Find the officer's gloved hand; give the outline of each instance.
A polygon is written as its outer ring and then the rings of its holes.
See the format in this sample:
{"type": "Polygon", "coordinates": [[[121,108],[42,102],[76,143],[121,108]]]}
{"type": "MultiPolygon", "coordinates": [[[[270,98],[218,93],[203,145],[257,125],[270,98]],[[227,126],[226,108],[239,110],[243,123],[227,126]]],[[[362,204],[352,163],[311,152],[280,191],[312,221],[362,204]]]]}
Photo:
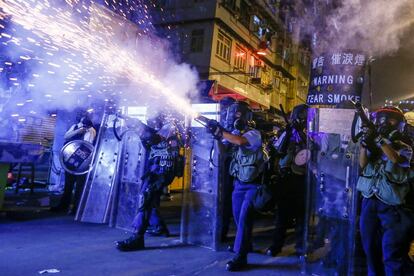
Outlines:
{"type": "Polygon", "coordinates": [[[389,135],[394,129],[390,124],[383,124],[378,127],[378,133],[384,137],[388,137],[389,135]]]}
{"type": "Polygon", "coordinates": [[[375,140],[378,136],[379,135],[377,131],[373,128],[367,127],[363,127],[362,130],[363,133],[361,139],[361,145],[366,148],[371,150],[377,147],[376,146],[375,140]]]}
{"type": "Polygon", "coordinates": [[[223,136],[223,128],[216,120],[210,119],[212,120],[209,120],[206,127],[209,133],[210,132],[212,134],[215,139],[220,140],[223,136]]]}

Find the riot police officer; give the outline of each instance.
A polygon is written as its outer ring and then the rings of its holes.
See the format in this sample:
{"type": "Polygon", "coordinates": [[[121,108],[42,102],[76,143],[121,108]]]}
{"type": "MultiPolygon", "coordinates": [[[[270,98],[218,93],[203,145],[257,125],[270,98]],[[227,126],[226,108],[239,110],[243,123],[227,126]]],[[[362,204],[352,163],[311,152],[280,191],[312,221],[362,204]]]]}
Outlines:
{"type": "Polygon", "coordinates": [[[139,202],[138,213],[135,217],[132,224],[134,228],[134,232],[132,236],[125,240],[116,242],[116,247],[121,251],[128,251],[144,249],[144,235],[149,225],[150,220],[152,215],[152,221],[155,217],[157,221],[155,227],[165,227],[158,214],[156,214],[160,203],[160,198],[163,193],[163,189],[171,183],[176,175],[179,168],[179,151],[181,144],[181,136],[174,120],[164,120],[161,127],[158,131],[140,122],[140,136],[144,145],[150,149],[147,170],[143,178],[143,182],[139,196],[139,202]]]}
{"type": "Polygon", "coordinates": [[[251,247],[251,242],[255,209],[253,203],[257,189],[261,182],[261,176],[264,169],[265,159],[262,147],[262,140],[260,132],[254,128],[252,121],[252,113],[247,104],[243,102],[234,102],[228,109],[226,124],[232,124],[234,127],[234,131],[230,132],[224,130],[218,122],[214,120],[209,121],[207,127],[214,137],[219,140],[223,139],[237,146],[237,150],[234,153],[230,165],[230,173],[234,178],[234,190],[232,194],[232,203],[233,215],[237,228],[236,236],[233,251],[237,254],[226,265],[227,271],[237,271],[243,269],[247,264],[247,255],[251,247]]]}
{"type": "MultiPolygon", "coordinates": [[[[62,211],[68,211],[68,213],[73,215],[76,211],[81,197],[86,179],[86,174],[79,175],[75,175],[65,171],[65,181],[64,192],[60,202],[58,206],[52,208],[51,210],[59,212],[62,211]],[[74,200],[73,206],[71,209],[70,207],[72,199],[72,192],[75,187],[74,200]]],[[[94,143],[96,136],[96,131],[91,120],[87,114],[82,115],[77,123],[72,125],[64,135],[65,144],[75,140],[83,140],[92,143],[94,143]]]]}
{"type": "Polygon", "coordinates": [[[276,225],[273,236],[273,244],[266,250],[266,254],[270,256],[276,256],[281,251],[285,241],[287,228],[294,223],[295,224],[296,252],[298,254],[302,253],[303,245],[303,232],[305,211],[306,189],[306,174],[306,148],[307,144],[306,133],[306,125],[308,106],[303,104],[294,107],[291,114],[290,120],[287,124],[286,128],[277,141],[275,145],[276,153],[279,157],[279,171],[277,191],[277,202],[276,225]]]}
{"type": "Polygon", "coordinates": [[[412,155],[411,146],[403,142],[402,132],[404,125],[404,114],[396,107],[384,107],[374,113],[374,127],[365,126],[362,138],[359,162],[363,171],[357,182],[357,188],[361,193],[363,197],[360,221],[360,228],[363,248],[367,257],[368,275],[395,275],[405,275],[403,266],[408,247],[407,236],[410,226],[410,222],[402,206],[409,188],[407,179],[412,155]]]}

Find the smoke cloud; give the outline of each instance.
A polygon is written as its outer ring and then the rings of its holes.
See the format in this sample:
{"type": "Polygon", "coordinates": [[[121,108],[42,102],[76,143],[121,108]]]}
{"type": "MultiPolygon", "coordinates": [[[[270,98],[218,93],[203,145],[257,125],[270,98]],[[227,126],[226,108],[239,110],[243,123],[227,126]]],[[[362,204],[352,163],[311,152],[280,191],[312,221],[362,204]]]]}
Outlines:
{"type": "Polygon", "coordinates": [[[373,56],[381,56],[393,53],[399,49],[402,37],[414,23],[414,1],[410,0],[345,0],[335,1],[328,0],[324,1],[312,1],[312,3],[305,6],[295,6],[305,12],[300,17],[301,25],[307,28],[307,35],[314,36],[315,48],[316,52],[320,52],[328,50],[332,51],[340,49],[353,49],[361,51],[373,56]]]}
{"type": "Polygon", "coordinates": [[[144,4],[131,1],[136,6],[124,7],[120,10],[109,0],[109,6],[115,13],[92,1],[68,0],[64,1],[30,0],[0,0],[0,19],[4,22],[9,22],[8,26],[0,26],[3,64],[1,75],[7,79],[2,82],[1,94],[10,96],[0,100],[0,106],[6,110],[0,116],[21,116],[28,113],[37,114],[56,109],[72,110],[79,107],[87,107],[92,104],[112,100],[129,105],[145,105],[150,108],[164,110],[169,105],[180,113],[187,114],[191,113],[191,107],[188,103],[188,96],[196,90],[198,75],[189,65],[177,63],[169,49],[170,45],[166,41],[152,35],[153,29],[144,4]],[[137,11],[134,15],[139,26],[124,19],[133,8],[137,11]]]}

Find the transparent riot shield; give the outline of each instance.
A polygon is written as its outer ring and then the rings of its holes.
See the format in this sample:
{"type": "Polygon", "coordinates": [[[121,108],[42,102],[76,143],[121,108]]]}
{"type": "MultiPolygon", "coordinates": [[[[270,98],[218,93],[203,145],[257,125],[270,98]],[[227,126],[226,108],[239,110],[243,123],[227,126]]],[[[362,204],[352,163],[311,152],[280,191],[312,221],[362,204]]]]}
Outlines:
{"type": "Polygon", "coordinates": [[[141,177],[143,176],[145,168],[146,152],[137,133],[132,131],[126,133],[122,138],[122,145],[121,158],[116,185],[114,189],[112,209],[109,225],[118,228],[130,231],[133,231],[131,224],[138,210],[138,196],[142,183],[141,177]]]}
{"type": "Polygon", "coordinates": [[[357,223],[357,203],[358,195],[355,188],[358,177],[358,155],[359,147],[351,141],[351,129],[355,111],[351,109],[311,108],[308,114],[308,148],[310,152],[310,160],[308,164],[308,190],[305,229],[305,256],[303,266],[304,273],[314,275],[358,275],[355,261],[358,224],[357,223]]]}
{"type": "Polygon", "coordinates": [[[84,222],[107,223],[111,226],[127,230],[131,230],[131,224],[138,208],[138,196],[142,182],[141,179],[144,173],[146,162],[146,152],[136,131],[127,127],[123,118],[126,116],[133,118],[137,118],[145,122],[145,110],[141,107],[127,107],[122,109],[127,115],[105,114],[101,125],[96,147],[92,168],[88,175],[83,194],[79,206],[76,219],[84,222]],[[131,110],[138,110],[138,112],[131,112],[131,110]]]}
{"type": "Polygon", "coordinates": [[[119,156],[121,145],[113,132],[114,120],[116,120],[116,115],[105,113],[103,118],[98,136],[93,159],[92,168],[88,173],[83,193],[79,205],[75,219],[83,222],[108,223],[112,200],[111,200],[113,188],[116,182],[116,178],[119,165],[119,156]]]}
{"type": "MultiPolygon", "coordinates": [[[[187,181],[191,181],[184,190],[181,226],[181,241],[184,243],[197,245],[217,250],[220,244],[220,236],[223,225],[223,220],[222,211],[225,197],[223,191],[226,184],[226,177],[228,174],[225,170],[225,164],[226,154],[221,143],[215,140],[209,132],[201,125],[193,121],[191,124],[191,153],[190,157],[187,181]]],[[[217,104],[199,104],[192,107],[200,113],[200,114],[211,119],[219,120],[219,112],[220,106],[217,104]]]]}

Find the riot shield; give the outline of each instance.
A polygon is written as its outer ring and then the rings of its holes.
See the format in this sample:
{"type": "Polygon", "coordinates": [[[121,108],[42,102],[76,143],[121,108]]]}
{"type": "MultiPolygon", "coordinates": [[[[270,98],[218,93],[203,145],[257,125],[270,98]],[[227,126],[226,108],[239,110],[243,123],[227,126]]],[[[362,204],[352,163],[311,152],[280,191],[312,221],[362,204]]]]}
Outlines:
{"type": "Polygon", "coordinates": [[[79,205],[75,219],[83,222],[108,223],[111,204],[111,197],[114,185],[115,184],[119,165],[119,156],[121,144],[116,138],[113,131],[114,121],[116,117],[115,115],[106,113],[103,117],[99,133],[97,138],[97,142],[93,159],[93,167],[88,174],[83,193],[79,205]]]}
{"type": "Polygon", "coordinates": [[[146,152],[139,137],[136,132],[127,132],[122,139],[122,145],[121,160],[118,173],[119,175],[114,191],[113,200],[113,206],[109,224],[110,226],[130,231],[133,231],[131,224],[138,210],[138,196],[142,183],[141,177],[143,176],[145,168],[146,152]]]}
{"type": "MultiPolygon", "coordinates": [[[[105,114],[101,126],[97,142],[95,154],[92,169],[88,175],[84,190],[76,218],[82,222],[109,223],[110,226],[120,228],[126,230],[131,230],[131,224],[138,208],[138,196],[142,182],[141,177],[143,176],[146,163],[146,152],[136,131],[127,127],[123,119],[114,114],[105,114]]],[[[138,114],[133,114],[135,118],[138,114]]]]}
{"type": "MultiPolygon", "coordinates": [[[[185,172],[189,175],[190,184],[184,189],[181,225],[181,241],[184,243],[197,245],[217,250],[220,244],[220,237],[223,225],[222,211],[224,200],[223,187],[227,184],[225,179],[228,173],[225,169],[225,165],[226,153],[223,149],[221,142],[214,140],[211,134],[207,132],[203,126],[193,121],[191,127],[191,150],[189,171],[185,172]]],[[[219,104],[199,104],[192,107],[201,113],[200,114],[211,119],[219,120],[219,104]]]]}
{"type": "Polygon", "coordinates": [[[305,256],[303,264],[304,273],[308,273],[312,275],[357,275],[357,270],[355,261],[357,236],[357,204],[358,194],[355,188],[358,177],[359,166],[358,161],[359,146],[351,141],[351,128],[355,112],[353,109],[311,108],[308,114],[308,145],[311,155],[308,167],[308,188],[305,230],[305,256]]]}

